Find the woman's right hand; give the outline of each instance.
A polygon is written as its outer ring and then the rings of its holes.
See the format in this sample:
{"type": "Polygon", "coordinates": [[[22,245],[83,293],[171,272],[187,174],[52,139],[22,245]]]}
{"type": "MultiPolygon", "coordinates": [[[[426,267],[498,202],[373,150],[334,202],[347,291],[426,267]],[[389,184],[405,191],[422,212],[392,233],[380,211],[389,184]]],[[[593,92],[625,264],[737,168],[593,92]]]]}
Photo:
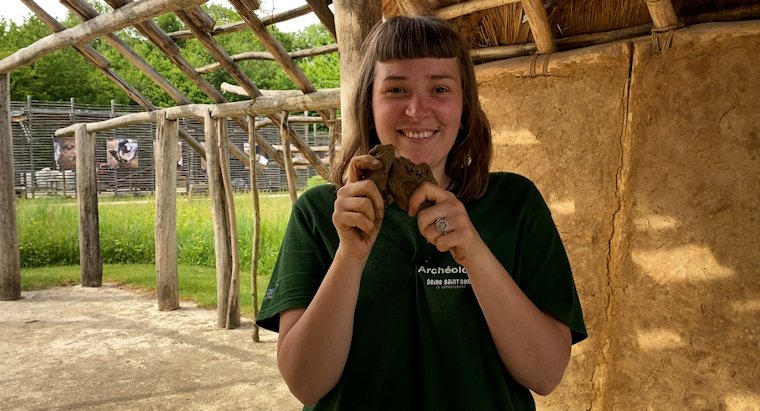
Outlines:
{"type": "Polygon", "coordinates": [[[351,159],[349,164],[346,183],[338,190],[332,219],[340,240],[340,251],[353,258],[367,258],[370,252],[379,232],[384,215],[384,205],[382,197],[375,183],[370,180],[360,180],[361,170],[376,170],[382,167],[382,163],[372,155],[360,155],[351,159]]]}

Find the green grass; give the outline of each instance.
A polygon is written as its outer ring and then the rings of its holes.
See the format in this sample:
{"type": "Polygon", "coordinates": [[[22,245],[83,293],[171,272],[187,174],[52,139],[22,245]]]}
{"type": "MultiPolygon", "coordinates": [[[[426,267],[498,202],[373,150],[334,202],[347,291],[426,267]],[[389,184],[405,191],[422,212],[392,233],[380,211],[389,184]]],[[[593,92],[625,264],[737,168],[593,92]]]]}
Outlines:
{"type": "MultiPolygon", "coordinates": [[[[75,199],[52,198],[48,199],[21,199],[17,204],[17,218],[22,270],[22,289],[27,290],[80,283],[78,239],[78,207],[75,199]]],[[[155,203],[153,197],[99,198],[99,223],[104,282],[116,283],[155,294],[155,250],[154,235],[155,203]]],[[[216,307],[216,290],[213,224],[210,198],[177,198],[177,231],[180,298],[197,302],[202,307],[216,307]]],[[[261,231],[260,254],[258,268],[259,302],[268,283],[290,213],[290,201],[288,195],[260,195],[261,231]]],[[[251,194],[235,195],[240,263],[241,309],[244,315],[251,313],[250,279],[253,227],[253,211],[251,194]]]]}

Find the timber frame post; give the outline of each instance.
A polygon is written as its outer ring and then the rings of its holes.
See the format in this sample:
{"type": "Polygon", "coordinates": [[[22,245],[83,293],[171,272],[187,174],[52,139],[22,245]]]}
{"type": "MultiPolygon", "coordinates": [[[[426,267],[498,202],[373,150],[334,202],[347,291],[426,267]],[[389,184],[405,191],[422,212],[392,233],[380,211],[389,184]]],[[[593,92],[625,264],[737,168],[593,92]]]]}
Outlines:
{"type": "Polygon", "coordinates": [[[82,124],[76,126],[75,135],[77,199],[79,214],[79,243],[81,286],[86,287],[98,287],[102,285],[102,259],[100,250],[97,175],[95,152],[95,134],[87,131],[86,125],[82,124]]]}
{"type": "Polygon", "coordinates": [[[382,0],[369,0],[361,2],[353,0],[334,0],[336,32],[339,47],[340,69],[340,92],[342,128],[342,147],[346,147],[351,143],[349,139],[354,135],[356,120],[354,114],[355,107],[352,107],[351,99],[360,65],[362,56],[361,50],[362,44],[372,27],[382,19],[382,0]]]}
{"type": "Polygon", "coordinates": [[[0,301],[15,300],[21,298],[20,277],[20,254],[17,229],[14,181],[12,139],[10,112],[10,73],[0,73],[0,234],[0,275],[0,301]]]}
{"type": "Polygon", "coordinates": [[[156,123],[155,174],[156,184],[155,197],[155,229],[154,233],[155,245],[156,274],[158,307],[160,311],[170,311],[180,308],[179,299],[177,255],[176,194],[177,170],[177,149],[179,138],[178,120],[167,120],[165,112],[160,112],[156,123]]]}

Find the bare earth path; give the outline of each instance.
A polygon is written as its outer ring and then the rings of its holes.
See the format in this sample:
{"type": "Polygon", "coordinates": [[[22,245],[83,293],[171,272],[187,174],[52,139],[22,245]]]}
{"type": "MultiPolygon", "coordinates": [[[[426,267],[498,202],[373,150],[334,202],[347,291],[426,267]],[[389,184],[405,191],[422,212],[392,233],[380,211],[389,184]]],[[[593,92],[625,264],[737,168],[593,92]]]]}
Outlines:
{"type": "Polygon", "coordinates": [[[22,300],[0,302],[0,408],[5,410],[76,409],[154,409],[211,410],[215,409],[280,410],[296,410],[301,408],[280,378],[275,362],[276,334],[262,330],[262,343],[252,343],[252,323],[248,318],[238,330],[220,330],[215,327],[215,312],[197,307],[184,301],[181,309],[170,312],[158,312],[156,300],[110,285],[98,288],[66,287],[22,293],[22,300]]]}

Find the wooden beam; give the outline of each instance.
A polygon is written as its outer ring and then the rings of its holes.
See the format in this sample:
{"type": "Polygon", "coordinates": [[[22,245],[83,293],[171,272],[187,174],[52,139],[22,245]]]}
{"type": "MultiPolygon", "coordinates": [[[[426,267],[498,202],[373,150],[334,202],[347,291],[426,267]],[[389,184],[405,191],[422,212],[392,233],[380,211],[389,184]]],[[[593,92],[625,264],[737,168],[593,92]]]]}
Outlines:
{"type": "Polygon", "coordinates": [[[261,218],[258,185],[258,172],[255,159],[255,146],[254,133],[256,128],[253,116],[248,116],[248,140],[250,149],[249,154],[250,162],[249,166],[251,183],[251,190],[253,209],[253,222],[252,257],[250,282],[254,324],[254,329],[252,337],[254,342],[259,342],[259,327],[254,323],[258,315],[259,306],[258,301],[258,264],[260,251],[261,227],[261,218]]]}
{"type": "Polygon", "coordinates": [[[329,9],[327,1],[323,0],[305,0],[314,12],[317,17],[334,39],[337,39],[336,33],[335,20],[333,12],[329,9]]]}
{"type": "Polygon", "coordinates": [[[178,266],[176,204],[177,164],[178,130],[178,122],[174,120],[167,120],[165,113],[159,113],[156,126],[156,139],[154,159],[155,177],[155,227],[154,231],[157,298],[159,311],[171,311],[179,308],[178,266]]]}
{"type": "MultiPolygon", "coordinates": [[[[199,74],[194,69],[181,55],[181,51],[174,41],[167,36],[154,22],[149,20],[135,25],[138,30],[155,44],[162,53],[205,94],[213,101],[220,103],[226,102],[224,96],[199,74]]],[[[263,136],[257,135],[257,141],[267,155],[282,165],[282,158],[280,153],[272,149],[270,145],[263,136]]],[[[105,0],[111,7],[118,8],[125,7],[133,1],[131,0],[105,0]]],[[[238,147],[233,145],[230,149],[233,154],[244,163],[248,163],[248,158],[238,147]]],[[[246,124],[239,118],[232,119],[245,131],[246,124]]]]}
{"type": "MultiPolygon", "coordinates": [[[[288,53],[290,58],[295,59],[327,54],[338,51],[338,47],[337,43],[326,45],[309,49],[301,50],[288,53]]],[[[245,52],[229,56],[235,62],[250,60],[266,60],[275,61],[276,59],[270,52],[245,52]]],[[[206,74],[222,68],[221,64],[217,62],[202,67],[196,68],[196,72],[202,74],[206,74]]]]}
{"type": "Polygon", "coordinates": [[[472,0],[441,7],[434,12],[436,16],[446,19],[451,19],[473,13],[479,11],[485,10],[509,4],[520,2],[522,0],[472,0]]]}
{"type": "MultiPolygon", "coordinates": [[[[284,12],[270,15],[261,18],[262,23],[266,26],[275,24],[312,13],[311,7],[307,4],[284,12]]],[[[246,21],[238,21],[236,22],[217,26],[209,33],[213,36],[222,35],[247,29],[246,21]]],[[[166,34],[175,41],[190,39],[194,37],[190,30],[182,30],[166,34]]],[[[325,1],[328,5],[333,2],[330,0],[325,1]]]]}
{"type": "Polygon", "coordinates": [[[114,11],[61,32],[49,35],[26,47],[19,50],[0,61],[0,73],[6,73],[10,71],[30,64],[50,53],[59,49],[81,43],[88,42],[101,35],[116,31],[164,13],[190,7],[193,7],[206,2],[208,0],[144,0],[139,2],[132,3],[114,11]]]}
{"type": "Polygon", "coordinates": [[[341,125],[344,137],[343,146],[347,146],[349,142],[345,140],[347,136],[352,136],[354,132],[356,121],[350,95],[354,92],[356,79],[361,61],[361,47],[364,40],[373,26],[382,20],[382,0],[369,0],[362,2],[351,0],[335,0],[336,31],[338,40],[340,58],[341,88],[342,92],[340,97],[342,118],[341,125]]]}
{"type": "Polygon", "coordinates": [[[678,17],[676,14],[672,4],[670,0],[646,0],[646,4],[653,22],[655,29],[663,29],[676,26],[679,24],[678,17]]]}
{"type": "Polygon", "coordinates": [[[13,144],[11,123],[10,74],[0,72],[0,233],[4,233],[0,237],[0,301],[16,300],[21,298],[21,286],[20,253],[17,227],[13,159],[13,144]]]}
{"type": "MultiPolygon", "coordinates": [[[[214,118],[244,117],[250,115],[266,115],[282,111],[297,112],[323,110],[338,107],[340,103],[340,89],[332,89],[327,91],[317,92],[296,97],[276,98],[259,97],[252,100],[212,105],[199,104],[169,108],[152,112],[136,113],[127,114],[119,117],[98,122],[85,123],[86,130],[91,133],[101,132],[133,125],[150,123],[155,121],[158,111],[166,111],[168,119],[175,120],[191,117],[203,117],[209,110],[214,118]]],[[[68,136],[73,135],[80,124],[76,124],[55,130],[55,136],[68,136]]]]}
{"type": "Polygon", "coordinates": [[[396,5],[401,15],[412,16],[423,14],[428,11],[428,2],[424,0],[395,0],[396,5]]]}
{"type": "Polygon", "coordinates": [[[239,293],[240,286],[239,281],[240,262],[239,259],[236,215],[231,178],[229,156],[227,140],[229,141],[227,123],[226,119],[216,120],[217,134],[217,144],[219,156],[219,162],[224,192],[224,203],[226,208],[227,224],[229,232],[230,269],[228,290],[224,305],[225,311],[225,329],[234,329],[240,326],[239,293]]]}
{"type": "Polygon", "coordinates": [[[539,53],[543,54],[556,51],[556,46],[552,35],[543,1],[544,0],[521,0],[522,7],[528,19],[532,34],[539,53]]]}
{"type": "Polygon", "coordinates": [[[296,176],[296,171],[292,163],[292,154],[289,142],[289,134],[286,126],[287,122],[288,112],[284,110],[281,114],[282,120],[280,130],[280,134],[282,145],[283,153],[286,165],[285,170],[288,183],[288,187],[291,203],[295,203],[297,199],[296,176]]]}
{"type": "Polygon", "coordinates": [[[76,127],[75,136],[76,166],[76,179],[77,199],[79,215],[79,246],[81,286],[86,287],[98,287],[102,285],[102,260],[100,247],[97,178],[97,171],[95,151],[95,145],[96,139],[94,134],[88,133],[85,125],[81,124],[76,127]]]}

